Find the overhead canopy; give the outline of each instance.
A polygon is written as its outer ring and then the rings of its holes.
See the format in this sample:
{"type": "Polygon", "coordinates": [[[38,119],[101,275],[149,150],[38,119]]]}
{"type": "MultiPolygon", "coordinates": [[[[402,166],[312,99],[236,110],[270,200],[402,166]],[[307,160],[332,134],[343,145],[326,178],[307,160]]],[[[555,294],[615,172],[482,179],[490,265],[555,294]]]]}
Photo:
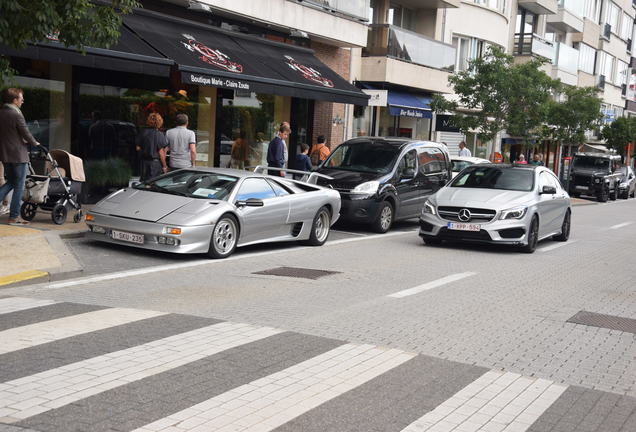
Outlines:
{"type": "Polygon", "coordinates": [[[422,96],[392,90],[388,90],[388,102],[390,114],[396,116],[402,116],[420,118],[432,118],[432,115],[430,105],[430,98],[422,96]]]}
{"type": "Polygon", "coordinates": [[[218,28],[179,19],[171,19],[148,11],[138,11],[123,18],[125,24],[166,57],[175,61],[182,73],[182,80],[188,83],[297,97],[363,105],[367,105],[368,96],[349,83],[317,59],[310,50],[224,30],[218,28]]]}
{"type": "Polygon", "coordinates": [[[0,53],[7,55],[38,60],[70,64],[80,66],[159,76],[170,76],[170,67],[174,62],[161,55],[127,28],[122,26],[120,30],[120,36],[118,42],[109,49],[104,49],[87,47],[85,56],[74,47],[66,47],[58,41],[51,39],[46,42],[31,43],[25,48],[21,50],[0,46],[0,53]]]}

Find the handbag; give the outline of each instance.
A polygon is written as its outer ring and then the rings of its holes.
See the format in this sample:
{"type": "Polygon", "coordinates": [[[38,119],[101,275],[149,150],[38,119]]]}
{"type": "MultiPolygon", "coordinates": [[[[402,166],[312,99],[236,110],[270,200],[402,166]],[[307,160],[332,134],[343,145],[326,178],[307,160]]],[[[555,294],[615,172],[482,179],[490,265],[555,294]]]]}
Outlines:
{"type": "Polygon", "coordinates": [[[23,195],[23,201],[30,202],[36,204],[40,204],[45,201],[47,196],[50,179],[48,176],[32,176],[27,178],[23,195]]]}

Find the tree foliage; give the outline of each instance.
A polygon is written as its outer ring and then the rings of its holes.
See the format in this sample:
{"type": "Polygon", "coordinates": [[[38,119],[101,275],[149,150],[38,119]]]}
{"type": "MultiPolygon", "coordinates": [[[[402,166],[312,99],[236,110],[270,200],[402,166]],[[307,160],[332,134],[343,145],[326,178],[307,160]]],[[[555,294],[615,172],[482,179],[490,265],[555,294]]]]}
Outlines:
{"type": "Polygon", "coordinates": [[[457,98],[456,100],[448,100],[438,95],[433,97],[432,108],[437,112],[456,111],[453,122],[463,133],[475,130],[482,141],[492,140],[500,131],[506,130],[512,135],[527,138],[534,134],[546,118],[548,102],[551,98],[557,83],[545,74],[539,67],[545,62],[536,58],[525,63],[515,64],[513,57],[505,53],[499,47],[491,46],[483,57],[472,60],[467,70],[451,75],[449,81],[457,98]],[[468,114],[457,111],[460,106],[468,114]]]}
{"type": "Polygon", "coordinates": [[[581,87],[561,86],[560,92],[563,99],[562,101],[554,100],[549,101],[548,114],[543,131],[543,137],[560,142],[575,144],[581,144],[585,142],[585,131],[593,128],[602,117],[600,110],[602,100],[597,95],[599,89],[592,87],[581,87]]]}
{"type": "MultiPolygon", "coordinates": [[[[111,0],[107,3],[94,4],[89,0],[0,0],[0,44],[16,49],[23,49],[28,42],[42,42],[52,35],[56,36],[60,42],[66,46],[75,46],[80,51],[87,46],[102,47],[108,47],[117,41],[121,24],[121,15],[130,13],[134,7],[140,6],[136,0],[111,0]]],[[[11,75],[8,59],[0,56],[0,84],[9,79],[11,75]]]]}
{"type": "Polygon", "coordinates": [[[601,131],[602,138],[606,140],[607,145],[611,148],[618,149],[622,154],[627,144],[636,142],[636,117],[619,117],[611,123],[603,127],[601,131]]]}

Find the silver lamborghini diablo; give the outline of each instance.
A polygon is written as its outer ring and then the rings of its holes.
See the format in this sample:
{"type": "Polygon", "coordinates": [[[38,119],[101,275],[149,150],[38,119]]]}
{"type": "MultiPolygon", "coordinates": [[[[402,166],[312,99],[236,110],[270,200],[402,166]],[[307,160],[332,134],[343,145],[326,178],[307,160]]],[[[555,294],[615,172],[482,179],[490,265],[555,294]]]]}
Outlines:
{"type": "Polygon", "coordinates": [[[230,169],[197,167],[179,170],[113,193],[102,200],[87,214],[88,237],[96,240],[142,248],[177,253],[204,253],[213,258],[224,258],[230,256],[238,246],[260,243],[298,240],[317,247],[324,244],[329,236],[330,228],[338,219],[340,210],[340,196],[337,191],[307,182],[272,176],[258,172],[250,172],[230,169]]]}

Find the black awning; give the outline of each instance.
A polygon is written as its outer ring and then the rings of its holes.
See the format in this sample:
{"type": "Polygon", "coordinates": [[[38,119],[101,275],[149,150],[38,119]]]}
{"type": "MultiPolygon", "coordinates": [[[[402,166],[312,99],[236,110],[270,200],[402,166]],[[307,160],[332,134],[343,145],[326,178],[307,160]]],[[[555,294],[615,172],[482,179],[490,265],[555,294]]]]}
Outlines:
{"type": "Polygon", "coordinates": [[[120,29],[120,36],[118,42],[109,49],[105,49],[86,47],[86,54],[82,54],[73,47],[67,47],[56,41],[50,41],[30,44],[25,48],[21,50],[0,46],[0,54],[39,60],[69,64],[80,66],[160,76],[169,76],[171,65],[175,62],[165,58],[123,25],[120,29]]]}
{"type": "Polygon", "coordinates": [[[146,11],[138,11],[124,18],[124,23],[166,57],[175,61],[178,65],[184,82],[250,91],[360,105],[367,105],[368,96],[349,83],[316,58],[311,50],[228,31],[202,24],[169,18],[146,11]]]}

